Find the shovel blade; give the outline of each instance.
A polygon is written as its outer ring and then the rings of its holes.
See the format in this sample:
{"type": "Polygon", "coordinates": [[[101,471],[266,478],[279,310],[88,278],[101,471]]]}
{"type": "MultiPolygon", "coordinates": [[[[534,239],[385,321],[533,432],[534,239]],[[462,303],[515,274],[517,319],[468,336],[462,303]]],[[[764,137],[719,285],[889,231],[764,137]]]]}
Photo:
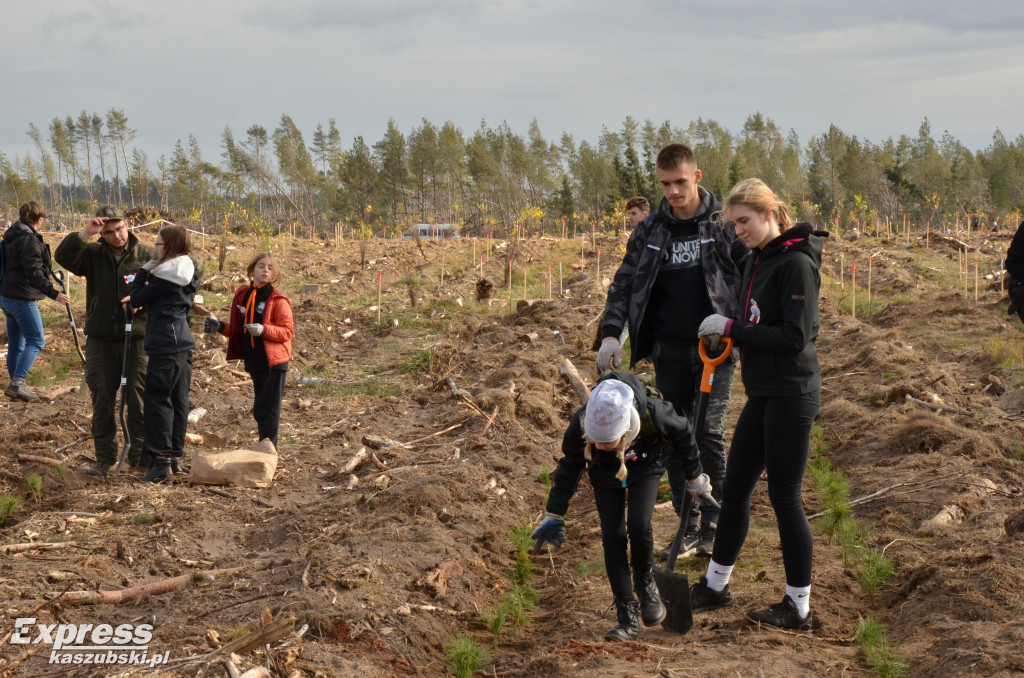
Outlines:
{"type": "Polygon", "coordinates": [[[667,614],[662,624],[663,628],[667,631],[684,634],[692,627],[693,621],[688,575],[671,572],[663,568],[655,567],[652,572],[660,594],[666,608],[667,614]]]}
{"type": "Polygon", "coordinates": [[[91,400],[91,396],[89,388],[84,374],[84,372],[79,386],[78,396],[79,400],[86,401],[91,400]]]}

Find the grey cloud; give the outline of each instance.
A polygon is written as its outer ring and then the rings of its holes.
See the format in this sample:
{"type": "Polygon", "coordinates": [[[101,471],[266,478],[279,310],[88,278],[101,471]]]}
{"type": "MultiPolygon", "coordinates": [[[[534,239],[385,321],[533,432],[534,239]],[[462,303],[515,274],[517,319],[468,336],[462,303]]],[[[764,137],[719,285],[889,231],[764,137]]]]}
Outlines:
{"type": "Polygon", "coordinates": [[[431,19],[446,19],[452,17],[466,17],[477,13],[480,4],[469,0],[351,0],[341,3],[327,0],[307,0],[286,5],[278,2],[266,3],[242,11],[243,20],[250,25],[265,28],[298,32],[344,28],[354,29],[391,28],[414,26],[431,19]]]}

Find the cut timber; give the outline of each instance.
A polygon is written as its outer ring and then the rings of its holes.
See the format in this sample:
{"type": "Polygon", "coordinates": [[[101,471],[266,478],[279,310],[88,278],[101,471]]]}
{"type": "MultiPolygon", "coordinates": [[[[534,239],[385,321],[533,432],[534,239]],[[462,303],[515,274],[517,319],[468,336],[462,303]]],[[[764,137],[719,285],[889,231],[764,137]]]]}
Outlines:
{"type": "Polygon", "coordinates": [[[589,400],[590,390],[585,384],[579,374],[572,362],[568,359],[564,359],[559,367],[559,371],[563,378],[567,380],[572,387],[580,401],[584,404],[589,400]]]}
{"type": "Polygon", "coordinates": [[[442,598],[446,595],[449,581],[454,578],[461,577],[464,571],[460,563],[456,560],[450,560],[442,563],[436,568],[425,573],[416,583],[417,587],[425,590],[430,593],[434,599],[438,599],[442,598]]]}
{"type": "MultiPolygon", "coordinates": [[[[166,593],[177,589],[191,581],[195,574],[191,573],[116,591],[76,591],[63,594],[60,598],[60,603],[73,604],[120,603],[145,595],[156,595],[166,593]]],[[[238,567],[213,570],[198,573],[205,577],[212,577],[237,573],[244,568],[238,567]]]]}
{"type": "Polygon", "coordinates": [[[57,389],[43,395],[48,400],[52,401],[61,396],[70,393],[74,391],[79,387],[76,386],[66,386],[57,389]]]}

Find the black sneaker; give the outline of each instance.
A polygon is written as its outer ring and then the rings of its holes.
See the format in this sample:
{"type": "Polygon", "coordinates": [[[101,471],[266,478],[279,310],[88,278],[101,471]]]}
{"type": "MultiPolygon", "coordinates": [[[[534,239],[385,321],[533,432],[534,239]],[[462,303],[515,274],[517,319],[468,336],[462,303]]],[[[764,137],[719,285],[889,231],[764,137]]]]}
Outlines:
{"type": "MultiPolygon", "coordinates": [[[[682,540],[677,558],[682,558],[694,555],[696,548],[701,541],[701,537],[700,533],[696,527],[692,528],[687,528],[682,540]]],[[[658,556],[661,561],[667,561],[671,545],[671,543],[658,552],[658,556]]]]}
{"type": "Polygon", "coordinates": [[[716,534],[716,529],[712,527],[701,528],[698,540],[694,548],[694,555],[700,558],[711,558],[713,552],[714,542],[716,534]]]}
{"type": "Polygon", "coordinates": [[[805,617],[801,617],[798,612],[795,603],[790,596],[786,594],[781,603],[773,605],[767,609],[749,612],[746,617],[753,622],[778,628],[805,632],[809,632],[811,628],[812,614],[810,609],[805,617]]]}
{"type": "Polygon", "coordinates": [[[691,587],[690,593],[692,612],[698,612],[714,610],[724,606],[732,601],[731,592],[728,583],[722,591],[715,591],[708,586],[706,576],[702,576],[699,581],[691,587]]]}

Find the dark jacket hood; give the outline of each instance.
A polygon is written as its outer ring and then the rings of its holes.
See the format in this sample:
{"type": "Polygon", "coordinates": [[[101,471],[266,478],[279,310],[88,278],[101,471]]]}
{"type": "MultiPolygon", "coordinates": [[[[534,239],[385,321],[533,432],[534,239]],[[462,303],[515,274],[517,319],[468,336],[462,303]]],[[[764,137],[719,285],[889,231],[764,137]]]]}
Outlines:
{"type": "Polygon", "coordinates": [[[698,186],[698,192],[701,199],[701,204],[696,214],[692,218],[685,220],[681,220],[676,217],[672,211],[672,207],[667,198],[662,198],[658,212],[670,223],[674,222],[678,223],[697,222],[710,218],[715,212],[720,211],[722,207],[720,203],[711,192],[702,187],[698,186]]]}
{"type": "Polygon", "coordinates": [[[808,222],[801,222],[781,234],[766,244],[761,253],[761,261],[789,251],[802,252],[812,259],[816,267],[820,268],[823,248],[823,238],[829,237],[829,232],[816,230],[808,222]]]}

